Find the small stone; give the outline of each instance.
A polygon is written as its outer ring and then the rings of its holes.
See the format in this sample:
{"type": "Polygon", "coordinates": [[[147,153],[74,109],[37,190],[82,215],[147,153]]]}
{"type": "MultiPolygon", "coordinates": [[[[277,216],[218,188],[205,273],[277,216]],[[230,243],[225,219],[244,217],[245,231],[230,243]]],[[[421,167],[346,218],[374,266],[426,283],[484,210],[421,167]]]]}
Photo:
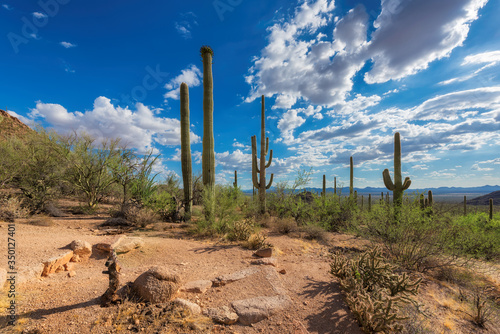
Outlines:
{"type": "Polygon", "coordinates": [[[286,270],[285,269],[281,269],[279,272],[279,273],[284,275],[285,273],[286,275],[286,270]]]}
{"type": "Polygon", "coordinates": [[[71,271],[68,273],[68,277],[72,277],[76,276],[76,272],[75,271],[71,271]]]}
{"type": "Polygon", "coordinates": [[[271,257],[273,252],[272,248],[268,247],[269,248],[265,248],[257,250],[254,254],[255,256],[260,257],[271,257]]]}
{"type": "Polygon", "coordinates": [[[238,321],[238,315],[231,310],[228,306],[221,306],[223,307],[215,308],[209,308],[203,311],[203,314],[210,318],[215,322],[222,324],[228,325],[232,325],[238,321]]]}
{"type": "Polygon", "coordinates": [[[143,247],[145,243],[144,242],[142,238],[138,237],[133,237],[121,236],[123,237],[119,238],[116,242],[111,245],[111,249],[115,250],[116,254],[120,254],[129,252],[134,249],[138,248],[143,247]]]}
{"type": "Polygon", "coordinates": [[[64,265],[64,270],[67,271],[73,271],[75,266],[74,262],[70,262],[64,265]]]}
{"type": "Polygon", "coordinates": [[[269,257],[267,258],[263,258],[251,261],[251,264],[258,265],[268,265],[276,267],[277,265],[277,259],[273,257],[269,257]]]}
{"type": "Polygon", "coordinates": [[[208,280],[198,280],[196,281],[192,281],[185,284],[181,289],[181,291],[191,292],[192,293],[205,293],[212,285],[212,281],[208,280]]]}
{"type": "Polygon", "coordinates": [[[274,314],[288,307],[292,304],[291,298],[283,294],[271,297],[258,297],[242,300],[234,301],[231,305],[235,310],[239,317],[239,322],[245,325],[250,325],[265,319],[274,314]]]}
{"type": "Polygon", "coordinates": [[[173,300],[173,303],[182,307],[190,311],[193,315],[200,314],[201,314],[201,310],[200,306],[195,303],[191,302],[190,301],[178,298],[177,298],[173,300]]]}
{"type": "Polygon", "coordinates": [[[134,281],[133,286],[134,289],[141,298],[152,303],[162,303],[171,300],[179,288],[180,279],[178,275],[166,267],[153,267],[142,274],[134,281]]]}

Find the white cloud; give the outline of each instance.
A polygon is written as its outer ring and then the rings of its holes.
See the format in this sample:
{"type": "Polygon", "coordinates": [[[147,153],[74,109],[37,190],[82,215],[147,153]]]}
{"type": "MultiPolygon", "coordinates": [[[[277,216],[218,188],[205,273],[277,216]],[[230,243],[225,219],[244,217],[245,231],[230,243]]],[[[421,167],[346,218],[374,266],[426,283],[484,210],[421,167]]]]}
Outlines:
{"type": "Polygon", "coordinates": [[[6,4],[2,4],[2,7],[6,9],[7,10],[12,10],[13,9],[10,5],[6,4]]]}
{"type": "Polygon", "coordinates": [[[406,0],[383,0],[381,13],[374,23],[376,30],[372,33],[372,38],[366,50],[367,57],[373,60],[373,68],[365,74],[365,82],[370,83],[380,83],[405,77],[427,68],[430,62],[448,56],[454,48],[461,46],[468,34],[470,23],[478,18],[478,10],[486,4],[487,0],[444,0],[437,3],[433,0],[422,0],[418,1],[406,0]]]}
{"type": "Polygon", "coordinates": [[[182,70],[180,75],[170,80],[164,87],[169,91],[164,95],[165,99],[171,98],[172,99],[178,100],[180,96],[179,88],[182,82],[185,82],[189,88],[201,85],[202,73],[196,65],[191,65],[186,69],[182,70]]]}
{"type": "Polygon", "coordinates": [[[63,41],[59,43],[61,44],[59,45],[61,45],[65,48],[72,48],[77,46],[78,45],[69,42],[63,41]]]}
{"type": "Polygon", "coordinates": [[[480,164],[474,164],[471,168],[472,170],[479,171],[490,171],[494,169],[492,168],[488,168],[490,167],[483,168],[478,165],[480,164]]]}
{"type": "Polygon", "coordinates": [[[488,63],[488,64],[500,62],[500,50],[496,50],[498,51],[493,51],[487,52],[471,55],[465,57],[463,62],[462,65],[475,64],[488,63]]]}
{"type": "MultiPolygon", "coordinates": [[[[113,105],[108,98],[102,96],[95,99],[93,109],[82,112],[70,112],[61,105],[37,102],[36,108],[32,109],[30,115],[32,119],[42,118],[52,126],[57,132],[66,133],[73,131],[83,131],[92,135],[98,139],[111,138],[121,138],[124,143],[143,152],[153,148],[155,144],[166,145],[180,145],[180,122],[176,119],[161,117],[157,115],[161,110],[148,108],[141,103],[137,103],[135,111],[128,108],[123,108],[113,105]]],[[[200,142],[200,137],[191,132],[190,137],[192,143],[200,142]]]]}
{"type": "Polygon", "coordinates": [[[48,16],[46,14],[38,12],[33,12],[33,16],[36,18],[40,19],[43,18],[47,18],[48,16]]]}
{"type": "Polygon", "coordinates": [[[198,25],[197,20],[196,22],[197,16],[192,12],[186,12],[188,13],[184,13],[180,14],[182,18],[182,20],[174,23],[174,25],[177,32],[185,39],[191,39],[192,35],[191,31],[194,25],[198,25]]]}

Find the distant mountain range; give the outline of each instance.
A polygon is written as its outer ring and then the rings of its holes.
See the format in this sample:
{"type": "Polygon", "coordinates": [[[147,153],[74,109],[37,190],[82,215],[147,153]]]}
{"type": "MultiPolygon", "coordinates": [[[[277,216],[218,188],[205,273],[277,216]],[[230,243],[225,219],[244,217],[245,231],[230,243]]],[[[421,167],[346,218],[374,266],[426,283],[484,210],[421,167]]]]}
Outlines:
{"type": "Polygon", "coordinates": [[[495,191],[488,194],[469,200],[467,200],[467,204],[474,205],[489,205],[489,198],[493,199],[493,204],[496,205],[500,205],[500,191],[495,191]]]}
{"type": "MultiPolygon", "coordinates": [[[[500,190],[499,184],[494,186],[486,185],[485,186],[475,187],[440,187],[436,188],[414,189],[410,189],[405,192],[408,193],[427,193],[430,189],[433,193],[433,195],[460,194],[487,194],[495,192],[500,190]]],[[[374,187],[358,188],[355,187],[354,190],[361,194],[365,195],[370,194],[374,195],[379,194],[382,192],[386,193],[389,190],[385,187],[381,188],[374,187]]],[[[304,190],[317,193],[321,193],[323,188],[311,188],[309,187],[304,190]]],[[[342,188],[337,188],[337,190],[341,189],[341,194],[349,194],[349,187],[344,187],[342,188]]],[[[334,193],[334,188],[326,188],[327,193],[334,193]]],[[[244,193],[251,194],[253,190],[243,190],[244,193]]],[[[275,187],[270,187],[270,192],[275,191],[275,187]]]]}
{"type": "Polygon", "coordinates": [[[15,117],[10,115],[10,114],[3,110],[0,110],[0,141],[13,136],[21,137],[26,134],[32,132],[31,128],[30,128],[15,117]]]}

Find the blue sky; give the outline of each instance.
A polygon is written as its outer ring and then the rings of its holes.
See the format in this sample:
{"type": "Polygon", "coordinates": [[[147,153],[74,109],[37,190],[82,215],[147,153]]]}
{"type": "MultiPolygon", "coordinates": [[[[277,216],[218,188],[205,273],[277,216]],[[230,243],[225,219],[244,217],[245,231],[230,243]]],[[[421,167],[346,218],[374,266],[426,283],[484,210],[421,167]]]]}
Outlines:
{"type": "Polygon", "coordinates": [[[186,81],[190,89],[191,135],[194,173],[200,171],[203,130],[201,45],[210,45],[214,51],[213,71],[214,87],[214,125],[217,183],[230,183],[236,169],[243,189],[251,188],[250,137],[260,134],[260,95],[266,95],[266,127],[274,157],[268,173],[275,173],[274,181],[294,180],[299,170],[313,168],[310,186],[321,187],[322,174],[327,174],[327,186],[333,186],[333,176],[345,187],[349,182],[349,157],[353,156],[355,167],[355,187],[383,187],[382,170],[393,166],[393,133],[399,130],[402,139],[403,175],[412,178],[412,188],[500,185],[500,2],[491,0],[460,0],[304,1],[223,0],[207,1],[87,1],[63,0],[29,1],[0,0],[0,73],[2,80],[0,106],[27,123],[36,122],[60,132],[85,131],[99,138],[122,138],[130,147],[142,152],[152,149],[161,154],[159,171],[180,173],[179,85],[186,81]]]}

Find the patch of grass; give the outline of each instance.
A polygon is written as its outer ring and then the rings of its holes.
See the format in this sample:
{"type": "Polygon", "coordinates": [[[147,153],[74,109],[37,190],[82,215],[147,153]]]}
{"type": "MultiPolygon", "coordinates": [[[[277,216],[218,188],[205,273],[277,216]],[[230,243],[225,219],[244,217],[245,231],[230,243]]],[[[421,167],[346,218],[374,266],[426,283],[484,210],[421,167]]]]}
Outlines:
{"type": "Polygon", "coordinates": [[[34,217],[26,222],[27,224],[35,226],[46,227],[54,226],[55,224],[53,220],[49,217],[45,216],[37,216],[39,217],[34,217]]]}

